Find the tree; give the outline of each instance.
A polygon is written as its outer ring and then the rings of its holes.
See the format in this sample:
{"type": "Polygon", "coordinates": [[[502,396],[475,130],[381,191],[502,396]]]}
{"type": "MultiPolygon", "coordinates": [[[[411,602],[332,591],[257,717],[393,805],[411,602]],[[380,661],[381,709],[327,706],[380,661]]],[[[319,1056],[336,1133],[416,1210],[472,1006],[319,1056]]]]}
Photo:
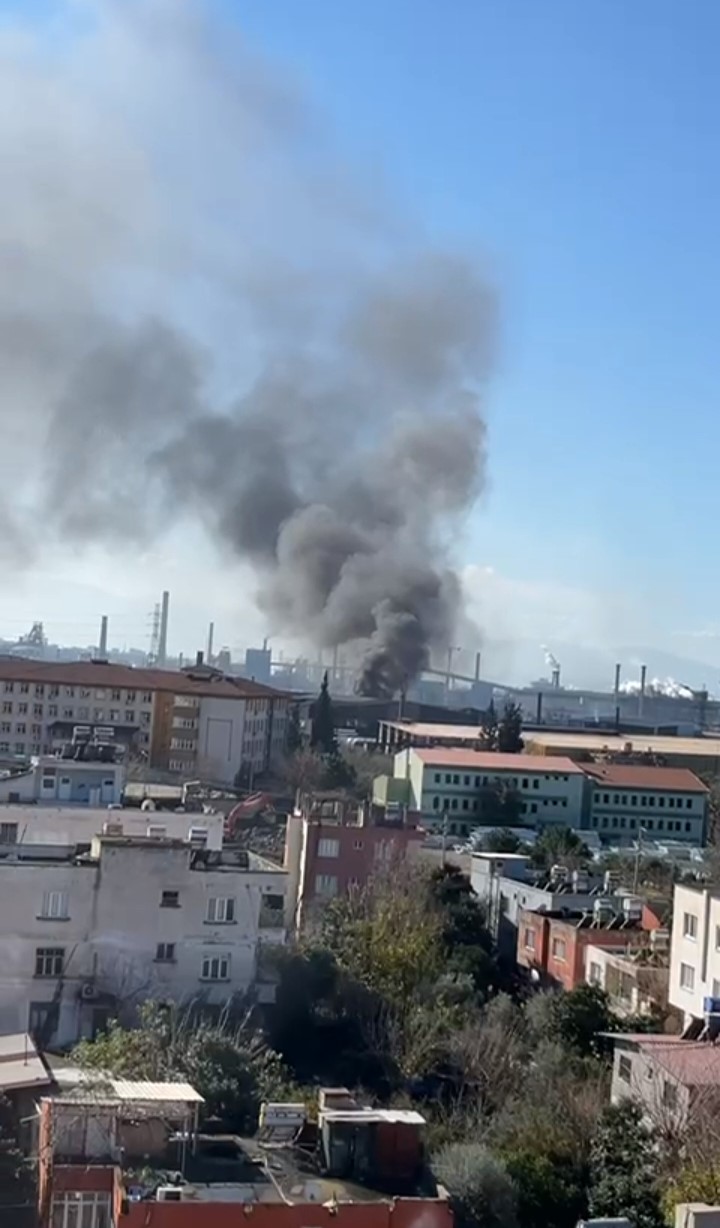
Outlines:
{"type": "Polygon", "coordinates": [[[298,706],[292,705],[289,712],[289,716],[287,725],[286,744],[286,750],[289,755],[293,755],[303,747],[303,741],[298,706]]]}
{"type": "Polygon", "coordinates": [[[516,854],[522,847],[519,837],[512,831],[505,828],[494,828],[483,835],[481,842],[482,852],[516,854]]]}
{"type": "Polygon", "coordinates": [[[326,670],[323,678],[320,692],[314,704],[312,714],[310,747],[321,754],[330,756],[337,754],[337,743],[335,733],[332,703],[329,692],[328,674],[326,670]]]}
{"type": "Polygon", "coordinates": [[[645,1125],[640,1107],[631,1100],[607,1107],[601,1118],[591,1152],[589,1188],[589,1210],[593,1217],[627,1217],[636,1228],[663,1228],[664,1220],[656,1181],[657,1157],[651,1133],[645,1125]]]}
{"type": "Polygon", "coordinates": [[[113,1076],[160,1081],[187,1080],[205,1098],[205,1114],[220,1116],[229,1127],[240,1133],[255,1131],[261,1100],[267,1096],[276,1096],[286,1080],[277,1057],[258,1035],[245,1026],[235,1028],[198,1019],[188,1013],[149,1002],[141,1006],[139,1027],[126,1028],[112,1020],[106,1033],[91,1041],[82,1041],[74,1051],[74,1058],[82,1068],[113,1076]]]}
{"type": "Polygon", "coordinates": [[[579,836],[571,829],[563,825],[554,825],[545,828],[533,846],[532,853],[533,860],[536,865],[548,867],[556,863],[577,866],[588,860],[590,856],[590,851],[579,836]]]}
{"type": "Polygon", "coordinates": [[[522,800],[519,793],[503,782],[498,782],[484,787],[479,795],[480,807],[479,819],[483,824],[501,828],[518,825],[521,820],[522,800]]]}
{"type": "Polygon", "coordinates": [[[519,753],[523,750],[524,744],[522,737],[522,710],[519,704],[509,700],[505,705],[497,728],[497,750],[501,753],[519,753]]]}
{"type": "Polygon", "coordinates": [[[510,1151],[503,1156],[506,1169],[514,1183],[516,1191],[518,1219],[523,1228],[575,1228],[588,1209],[585,1188],[586,1174],[584,1168],[565,1153],[549,1154],[529,1149],[510,1151]]]}
{"type": "Polygon", "coordinates": [[[488,751],[495,751],[498,747],[498,721],[497,712],[493,700],[491,699],[487,709],[482,713],[480,725],[480,732],[483,748],[488,751]]]}
{"type": "MultiPolygon", "coordinates": [[[[8,1219],[8,1210],[11,1206],[19,1211],[28,1208],[34,1211],[35,1203],[34,1183],[31,1166],[24,1156],[18,1144],[16,1116],[10,1102],[4,1095],[0,1094],[0,1208],[6,1207],[1,1216],[3,1225],[16,1223],[20,1225],[26,1221],[19,1212],[13,1219],[8,1219]]],[[[34,1218],[27,1221],[35,1223],[34,1218]]]]}
{"type": "Polygon", "coordinates": [[[430,898],[439,911],[441,944],[443,949],[445,969],[452,975],[470,977],[476,994],[484,1001],[498,985],[500,977],[493,938],[488,928],[485,908],[473,891],[468,877],[455,866],[446,866],[433,872],[430,881],[430,898]]]}
{"type": "Polygon", "coordinates": [[[531,1026],[540,1038],[559,1041],[566,1049],[581,1057],[597,1056],[607,1052],[608,1045],[602,1038],[601,1033],[618,1030],[617,1022],[610,1009],[607,996],[601,988],[594,985],[582,984],[570,991],[539,995],[528,1004],[528,1016],[531,1026]]]}
{"type": "Polygon", "coordinates": [[[451,1195],[457,1228],[516,1228],[518,1223],[516,1188],[504,1165],[483,1146],[476,1143],[457,1143],[447,1145],[438,1152],[433,1164],[433,1171],[451,1195]]]}

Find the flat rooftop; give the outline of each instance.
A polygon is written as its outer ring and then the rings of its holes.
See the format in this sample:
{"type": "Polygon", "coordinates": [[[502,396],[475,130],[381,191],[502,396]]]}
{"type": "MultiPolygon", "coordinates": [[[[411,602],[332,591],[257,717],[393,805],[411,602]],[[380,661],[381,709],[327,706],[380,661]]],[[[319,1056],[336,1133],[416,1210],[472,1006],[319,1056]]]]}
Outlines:
{"type": "Polygon", "coordinates": [[[626,734],[614,735],[572,730],[562,731],[528,731],[524,733],[525,744],[537,747],[544,747],[550,750],[571,748],[592,753],[607,751],[616,753],[625,751],[629,747],[633,753],[654,753],[659,755],[694,756],[720,759],[720,736],[689,737],[661,735],[646,735],[626,734]]]}
{"type": "MultiPolygon", "coordinates": [[[[520,775],[524,773],[541,773],[545,775],[566,775],[583,776],[583,767],[570,759],[559,756],[548,757],[520,753],[514,754],[471,750],[457,747],[437,748],[410,747],[409,749],[426,765],[442,767],[474,770],[490,773],[501,771],[513,771],[520,775]]],[[[405,754],[404,749],[397,754],[405,754]]]]}
{"type": "Polygon", "coordinates": [[[482,731],[479,725],[472,725],[394,720],[386,720],[379,723],[386,729],[391,729],[403,734],[412,738],[425,738],[439,741],[456,742],[469,741],[473,742],[481,740],[482,731]]]}

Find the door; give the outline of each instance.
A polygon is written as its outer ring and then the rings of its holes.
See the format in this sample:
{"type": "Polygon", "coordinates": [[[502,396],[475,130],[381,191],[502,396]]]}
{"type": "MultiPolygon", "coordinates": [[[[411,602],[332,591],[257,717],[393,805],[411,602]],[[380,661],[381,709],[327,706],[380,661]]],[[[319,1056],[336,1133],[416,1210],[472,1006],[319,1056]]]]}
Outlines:
{"type": "Polygon", "coordinates": [[[61,776],[59,781],[58,796],[59,800],[70,800],[71,796],[71,780],[69,776],[61,776]]]}

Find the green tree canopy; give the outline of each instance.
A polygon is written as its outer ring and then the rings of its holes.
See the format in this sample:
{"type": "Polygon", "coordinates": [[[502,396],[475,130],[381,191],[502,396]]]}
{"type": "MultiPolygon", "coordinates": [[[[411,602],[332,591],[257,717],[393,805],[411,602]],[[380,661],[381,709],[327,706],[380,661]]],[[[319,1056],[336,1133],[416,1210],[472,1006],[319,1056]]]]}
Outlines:
{"type": "Polygon", "coordinates": [[[337,743],[335,734],[334,719],[331,698],[329,692],[328,674],[326,670],[323,678],[320,692],[313,706],[311,726],[311,735],[310,744],[312,749],[324,755],[332,756],[337,754],[337,743]]]}
{"type": "Polygon", "coordinates": [[[517,1228],[517,1195],[514,1183],[503,1163],[482,1145],[470,1142],[450,1144],[440,1150],[433,1162],[433,1171],[451,1195],[457,1228],[517,1228]]]}
{"type": "Polygon", "coordinates": [[[521,753],[524,746],[522,735],[522,710],[519,704],[509,700],[504,707],[498,724],[497,735],[497,750],[501,753],[521,753]]]}
{"type": "Polygon", "coordinates": [[[607,1107],[601,1118],[591,1151],[589,1191],[589,1208],[593,1217],[627,1217],[636,1228],[663,1228],[664,1222],[656,1177],[658,1165],[658,1158],[651,1133],[644,1123],[641,1108],[631,1100],[607,1107]]]}

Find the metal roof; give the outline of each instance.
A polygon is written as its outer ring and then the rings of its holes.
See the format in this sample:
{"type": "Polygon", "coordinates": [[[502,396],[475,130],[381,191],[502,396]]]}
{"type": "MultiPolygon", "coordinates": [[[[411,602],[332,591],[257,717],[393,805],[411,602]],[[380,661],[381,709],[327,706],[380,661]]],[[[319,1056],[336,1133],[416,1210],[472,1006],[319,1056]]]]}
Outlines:
{"type": "Polygon", "coordinates": [[[148,1102],[146,1101],[163,1102],[204,1103],[204,1098],[187,1082],[158,1082],[111,1079],[108,1081],[118,1099],[122,1100],[148,1102]]]}

